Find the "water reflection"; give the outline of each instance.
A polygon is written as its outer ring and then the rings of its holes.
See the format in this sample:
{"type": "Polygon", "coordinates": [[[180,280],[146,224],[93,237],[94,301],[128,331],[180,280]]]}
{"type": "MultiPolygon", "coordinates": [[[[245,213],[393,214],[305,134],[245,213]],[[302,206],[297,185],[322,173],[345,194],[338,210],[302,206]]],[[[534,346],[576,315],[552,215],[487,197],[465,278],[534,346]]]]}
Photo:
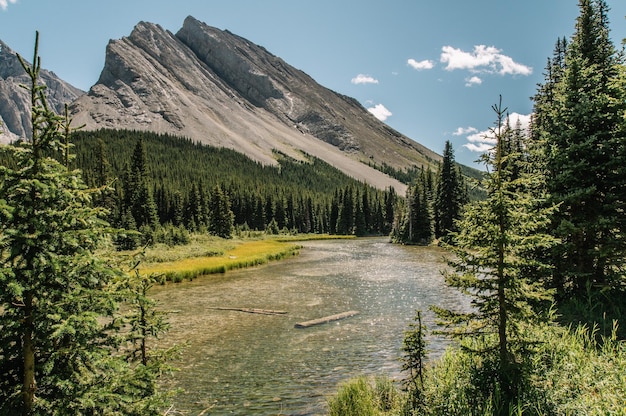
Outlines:
{"type": "MultiPolygon", "coordinates": [[[[456,291],[445,286],[441,275],[443,251],[437,248],[407,247],[389,244],[386,239],[372,239],[317,241],[305,242],[299,257],[256,268],[203,278],[194,281],[154,288],[153,295],[164,309],[177,311],[169,317],[172,326],[167,342],[190,342],[172,384],[185,390],[176,399],[176,407],[197,414],[210,407],[207,414],[262,415],[304,415],[325,413],[326,396],[335,392],[338,383],[355,375],[385,373],[400,379],[400,351],[403,334],[418,308],[424,311],[426,324],[433,328],[433,317],[427,309],[432,304],[443,306],[467,305],[467,301],[456,291]],[[305,329],[294,329],[295,323],[338,313],[357,309],[361,314],[348,319],[305,329]],[[212,307],[245,307],[288,311],[287,315],[260,315],[209,309],[212,307]]],[[[443,348],[444,340],[430,339],[430,349],[436,355],[443,348]]]]}

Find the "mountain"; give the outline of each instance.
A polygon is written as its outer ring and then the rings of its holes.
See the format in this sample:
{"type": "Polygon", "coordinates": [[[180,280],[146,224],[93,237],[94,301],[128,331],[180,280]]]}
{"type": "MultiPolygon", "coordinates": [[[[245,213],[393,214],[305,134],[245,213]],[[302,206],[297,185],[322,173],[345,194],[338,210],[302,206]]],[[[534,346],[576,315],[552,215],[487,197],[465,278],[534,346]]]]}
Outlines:
{"type": "Polygon", "coordinates": [[[105,64],[99,79],[89,92],[76,100],[71,107],[75,125],[85,124],[87,130],[106,128],[142,130],[184,136],[199,142],[235,149],[262,163],[275,164],[274,149],[300,160],[304,152],[322,159],[353,177],[379,187],[394,186],[400,193],[406,188],[397,181],[368,166],[386,164],[396,169],[433,164],[440,156],[380,122],[355,100],[321,86],[305,73],[291,66],[262,47],[232,33],[211,27],[189,16],[176,35],[153,23],[139,22],[128,37],[111,41],[107,46],[105,64]]]}
{"type": "MultiPolygon", "coordinates": [[[[20,137],[27,137],[31,136],[30,117],[30,96],[28,91],[19,85],[29,85],[29,78],[25,73],[14,51],[0,40],[0,119],[1,125],[0,143],[5,143],[20,137]]],[[[85,92],[62,80],[52,72],[42,69],[40,75],[42,83],[47,86],[46,92],[50,106],[59,114],[63,114],[65,105],[70,103],[85,92]]]]}

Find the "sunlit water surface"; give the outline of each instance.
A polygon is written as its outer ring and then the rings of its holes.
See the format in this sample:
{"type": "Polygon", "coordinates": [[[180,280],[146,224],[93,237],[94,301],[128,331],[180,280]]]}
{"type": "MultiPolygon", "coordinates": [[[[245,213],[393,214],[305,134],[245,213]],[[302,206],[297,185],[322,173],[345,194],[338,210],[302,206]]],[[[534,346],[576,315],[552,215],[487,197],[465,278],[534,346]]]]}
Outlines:
{"type": "MultiPolygon", "coordinates": [[[[386,238],[316,241],[305,242],[300,256],[260,267],[214,276],[208,276],[184,283],[155,287],[152,293],[164,310],[176,311],[168,317],[172,328],[167,335],[167,343],[189,342],[181,361],[174,364],[181,370],[174,374],[170,385],[184,390],[174,401],[176,409],[196,415],[204,411],[208,415],[312,415],[325,414],[327,398],[336,391],[338,384],[354,376],[386,374],[397,380],[402,380],[400,357],[403,333],[414,318],[416,308],[424,312],[426,325],[433,327],[433,316],[427,309],[432,305],[466,309],[469,303],[458,292],[446,286],[440,272],[445,266],[442,260],[445,252],[437,248],[391,245],[386,238]],[[294,329],[295,323],[350,310],[361,311],[356,317],[305,329],[294,329]],[[211,309],[213,307],[241,307],[289,311],[286,315],[262,315],[211,309]]],[[[430,338],[431,356],[439,354],[446,344],[445,340],[430,338]]]]}

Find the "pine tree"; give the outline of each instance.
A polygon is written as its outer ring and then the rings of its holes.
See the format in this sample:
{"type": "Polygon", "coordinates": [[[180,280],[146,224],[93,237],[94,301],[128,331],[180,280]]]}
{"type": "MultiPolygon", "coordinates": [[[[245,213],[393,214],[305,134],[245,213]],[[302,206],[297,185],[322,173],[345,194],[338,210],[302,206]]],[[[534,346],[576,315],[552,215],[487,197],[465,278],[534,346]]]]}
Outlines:
{"type": "Polygon", "coordinates": [[[623,62],[610,41],[606,2],[602,0],[580,0],[575,34],[565,50],[565,42],[559,42],[545,84],[541,86],[535,98],[535,116],[532,135],[536,142],[544,146],[545,163],[539,166],[547,173],[547,188],[555,202],[562,206],[553,219],[553,233],[564,241],[552,254],[556,267],[553,282],[563,299],[569,295],[584,296],[588,288],[615,288],[621,284],[626,246],[624,209],[626,201],[626,129],[624,117],[626,110],[626,86],[623,69],[623,62]]]}
{"type": "Polygon", "coordinates": [[[227,195],[225,195],[220,186],[216,186],[213,190],[210,197],[210,203],[209,207],[210,217],[209,232],[223,238],[231,238],[234,226],[234,215],[230,208],[230,201],[227,195]]]}
{"type": "Polygon", "coordinates": [[[342,202],[339,208],[336,230],[337,234],[344,235],[349,235],[354,233],[355,219],[355,204],[354,193],[352,187],[348,187],[343,190],[342,202]]]}
{"type": "Polygon", "coordinates": [[[497,115],[497,122],[493,132],[497,144],[491,153],[487,153],[483,158],[490,169],[486,179],[487,199],[470,204],[459,224],[459,231],[452,234],[453,242],[449,247],[455,255],[449,262],[454,271],[446,274],[446,282],[451,286],[457,288],[472,298],[473,312],[461,313],[440,308],[433,308],[446,328],[443,333],[449,336],[479,340],[480,347],[473,351],[482,357],[485,363],[493,363],[493,371],[490,375],[486,365],[482,376],[488,385],[492,386],[492,394],[498,389],[504,396],[505,410],[515,398],[521,375],[520,366],[526,357],[525,350],[530,340],[523,339],[519,330],[523,325],[543,317],[534,306],[550,299],[549,293],[538,282],[537,275],[549,273],[549,267],[539,262],[535,255],[537,249],[549,249],[556,241],[542,231],[547,227],[552,208],[539,208],[542,200],[536,190],[541,188],[540,184],[542,177],[527,169],[516,177],[504,167],[514,166],[513,161],[523,159],[519,153],[505,153],[508,146],[503,124],[506,110],[499,104],[493,107],[497,115]],[[533,277],[525,275],[528,270],[533,270],[533,277]]]}
{"type": "Polygon", "coordinates": [[[434,231],[436,239],[444,237],[450,232],[457,231],[456,222],[460,217],[463,206],[468,202],[464,191],[465,185],[462,176],[457,168],[455,161],[453,148],[450,142],[446,141],[443,154],[443,158],[438,175],[434,206],[434,231]]]}
{"type": "Polygon", "coordinates": [[[411,398],[411,409],[418,410],[423,401],[422,391],[424,387],[424,371],[427,352],[426,329],[422,322],[422,315],[420,310],[417,310],[414,322],[409,325],[409,329],[405,331],[402,348],[404,354],[402,358],[403,362],[402,370],[408,372],[408,378],[404,381],[411,398]]]}
{"type": "Polygon", "coordinates": [[[156,373],[140,370],[125,361],[116,350],[117,295],[112,289],[123,272],[93,254],[110,234],[110,227],[103,219],[104,209],[92,207],[92,194],[86,188],[80,171],[73,171],[50,156],[55,155],[68,162],[71,155],[57,153],[69,143],[70,119],[61,119],[48,108],[44,87],[38,83],[40,64],[37,33],[32,67],[18,56],[30,79],[32,137],[28,140],[2,149],[11,155],[16,167],[12,169],[0,164],[0,311],[0,415],[128,414],[158,414],[158,403],[153,389],[143,389],[141,379],[154,378],[156,373]]]}
{"type": "Polygon", "coordinates": [[[140,135],[136,143],[127,175],[125,186],[125,197],[126,205],[133,217],[138,229],[144,226],[155,228],[159,223],[156,205],[154,199],[149,187],[146,158],[146,154],[142,138],[140,135]]]}

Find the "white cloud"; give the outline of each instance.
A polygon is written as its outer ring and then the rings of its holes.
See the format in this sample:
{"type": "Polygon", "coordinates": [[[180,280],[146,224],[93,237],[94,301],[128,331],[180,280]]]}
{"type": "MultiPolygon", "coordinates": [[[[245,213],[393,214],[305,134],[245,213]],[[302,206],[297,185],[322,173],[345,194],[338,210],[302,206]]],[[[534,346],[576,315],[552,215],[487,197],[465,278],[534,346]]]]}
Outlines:
{"type": "Polygon", "coordinates": [[[452,134],[456,136],[466,135],[472,133],[478,132],[479,131],[475,128],[470,126],[470,127],[465,128],[461,127],[458,127],[457,130],[453,133],[452,134]]]}
{"type": "Polygon", "coordinates": [[[392,116],[392,113],[382,104],[378,104],[373,107],[368,108],[368,111],[374,115],[375,117],[381,121],[385,121],[388,117],[392,116]]]}
{"type": "Polygon", "coordinates": [[[495,136],[491,130],[486,130],[478,132],[468,135],[467,138],[468,142],[473,143],[484,143],[493,146],[496,144],[495,136]]]}
{"type": "Polygon", "coordinates": [[[532,72],[532,68],[514,61],[511,57],[501,54],[501,50],[493,46],[476,45],[471,53],[449,46],[443,46],[440,61],[448,65],[444,68],[449,71],[460,69],[464,69],[474,73],[496,73],[502,75],[530,75],[532,72]]]}
{"type": "MultiPolygon", "coordinates": [[[[465,147],[471,151],[476,152],[483,153],[490,150],[496,145],[496,141],[494,133],[492,130],[488,129],[480,131],[472,127],[465,129],[460,127],[452,134],[457,135],[463,135],[468,134],[467,138],[467,143],[462,146],[465,147]]],[[[531,118],[531,114],[525,115],[517,113],[512,113],[508,115],[511,128],[515,128],[519,119],[520,126],[523,131],[527,130],[530,124],[531,118]]]]}
{"type": "Polygon", "coordinates": [[[498,62],[500,65],[499,74],[504,75],[508,74],[515,75],[523,75],[527,76],[532,74],[532,68],[518,63],[514,62],[512,58],[504,55],[498,55],[498,62]]]}
{"type": "Polygon", "coordinates": [[[9,4],[14,4],[18,1],[16,0],[0,0],[0,7],[2,10],[6,10],[7,9],[9,4]]]}
{"type": "Polygon", "coordinates": [[[484,153],[490,151],[493,147],[493,145],[482,143],[477,145],[472,143],[467,143],[462,146],[473,152],[482,153],[484,153]]]}
{"type": "Polygon", "coordinates": [[[407,64],[416,70],[425,70],[432,69],[434,66],[434,62],[430,60],[427,60],[417,61],[411,58],[407,60],[407,64]]]}
{"type": "Polygon", "coordinates": [[[524,114],[514,113],[516,112],[509,114],[509,123],[512,128],[515,128],[518,121],[519,121],[521,129],[524,131],[528,129],[530,125],[532,114],[522,115],[524,114]]]}
{"type": "Polygon", "coordinates": [[[468,87],[474,86],[475,85],[479,85],[483,83],[482,79],[477,76],[473,76],[469,78],[466,78],[466,82],[465,86],[468,87]]]}
{"type": "Polygon", "coordinates": [[[371,76],[363,74],[359,74],[351,80],[351,83],[356,84],[377,84],[380,82],[379,81],[371,76]]]}
{"type": "Polygon", "coordinates": [[[476,131],[472,134],[468,135],[466,138],[468,142],[462,146],[473,152],[483,153],[488,151],[492,149],[496,144],[496,140],[492,131],[490,130],[486,130],[482,131],[476,131]]]}

